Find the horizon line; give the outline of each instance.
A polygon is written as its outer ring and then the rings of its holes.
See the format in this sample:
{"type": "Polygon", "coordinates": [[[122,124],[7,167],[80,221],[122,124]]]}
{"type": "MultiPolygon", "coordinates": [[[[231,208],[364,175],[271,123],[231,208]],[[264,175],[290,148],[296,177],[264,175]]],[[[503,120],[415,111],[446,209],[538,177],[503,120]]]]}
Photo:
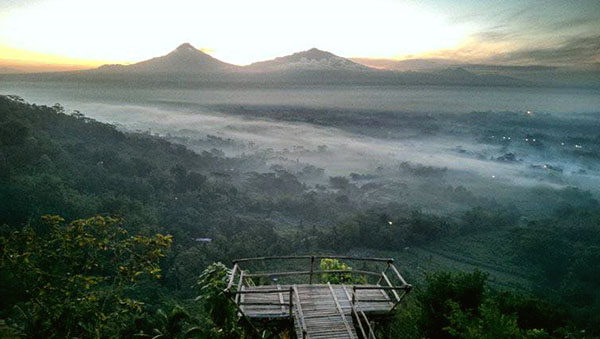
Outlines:
{"type": "Polygon", "coordinates": [[[245,64],[240,64],[232,63],[215,57],[210,53],[214,50],[207,48],[199,48],[188,42],[184,42],[164,54],[136,61],[100,60],[71,58],[57,55],[39,53],[34,51],[18,50],[24,53],[35,55],[46,56],[50,59],[49,61],[39,60],[5,59],[0,58],[0,70],[3,69],[13,70],[19,73],[42,73],[75,71],[92,70],[105,66],[117,65],[122,66],[127,66],[150,60],[156,58],[165,56],[175,51],[182,46],[190,46],[196,50],[205,54],[219,61],[238,67],[246,67],[257,63],[269,61],[299,53],[307,52],[315,49],[322,52],[330,53],[337,56],[376,70],[399,70],[392,67],[379,66],[372,63],[400,63],[406,61],[432,61],[447,62],[448,67],[461,65],[480,66],[521,67],[539,67],[558,68],[562,67],[571,68],[600,65],[600,61],[596,62],[576,65],[565,65],[561,66],[553,65],[547,65],[540,63],[529,63],[525,64],[513,63],[504,63],[461,61],[456,59],[422,55],[414,55],[412,54],[401,57],[370,57],[360,56],[344,57],[320,48],[316,47],[298,51],[268,59],[263,59],[245,64]],[[64,59],[64,63],[59,61],[64,59]],[[54,63],[50,60],[56,60],[54,63]]]}

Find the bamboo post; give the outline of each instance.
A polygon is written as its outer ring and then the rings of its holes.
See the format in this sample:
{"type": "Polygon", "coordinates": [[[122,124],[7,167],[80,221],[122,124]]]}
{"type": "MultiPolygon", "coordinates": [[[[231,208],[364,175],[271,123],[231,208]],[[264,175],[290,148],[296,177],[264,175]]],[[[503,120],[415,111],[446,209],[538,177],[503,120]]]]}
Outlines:
{"type": "Polygon", "coordinates": [[[311,262],[310,273],[309,284],[312,285],[313,277],[314,265],[315,257],[313,256],[311,256],[311,262]]]}
{"type": "Polygon", "coordinates": [[[393,289],[394,287],[391,282],[387,276],[384,272],[382,272],[382,276],[385,281],[388,285],[388,286],[392,288],[391,290],[397,302],[401,301],[395,289],[393,289]]]}
{"type": "Polygon", "coordinates": [[[297,308],[299,320],[302,330],[302,339],[307,338],[307,330],[305,322],[304,315],[302,308],[302,303],[301,303],[299,294],[296,285],[293,285],[292,287],[294,291],[297,301],[297,308]]]}
{"type": "MultiPolygon", "coordinates": [[[[391,264],[388,260],[387,265],[385,269],[382,273],[386,273],[389,268],[390,268],[391,264]]],[[[378,282],[377,280],[376,285],[379,285],[381,283],[382,277],[379,277],[378,282]]]]}
{"type": "Polygon", "coordinates": [[[290,319],[293,319],[293,289],[291,286],[289,289],[289,313],[290,319]]]}
{"type": "Polygon", "coordinates": [[[234,282],[234,278],[236,273],[237,268],[238,270],[238,265],[239,264],[235,263],[230,273],[231,274],[229,280],[228,284],[225,290],[227,292],[229,291],[232,286],[234,282]]]}

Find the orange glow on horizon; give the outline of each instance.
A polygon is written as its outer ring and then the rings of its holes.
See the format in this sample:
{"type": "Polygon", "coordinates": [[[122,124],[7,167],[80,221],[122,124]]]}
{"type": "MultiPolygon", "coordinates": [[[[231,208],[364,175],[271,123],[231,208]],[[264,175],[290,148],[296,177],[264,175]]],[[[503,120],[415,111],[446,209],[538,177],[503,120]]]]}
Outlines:
{"type": "Polygon", "coordinates": [[[127,64],[128,62],[121,61],[99,60],[93,60],[73,58],[41,53],[13,48],[0,45],[0,67],[13,68],[26,71],[57,71],[78,70],[95,68],[105,64],[118,63],[127,64]]]}

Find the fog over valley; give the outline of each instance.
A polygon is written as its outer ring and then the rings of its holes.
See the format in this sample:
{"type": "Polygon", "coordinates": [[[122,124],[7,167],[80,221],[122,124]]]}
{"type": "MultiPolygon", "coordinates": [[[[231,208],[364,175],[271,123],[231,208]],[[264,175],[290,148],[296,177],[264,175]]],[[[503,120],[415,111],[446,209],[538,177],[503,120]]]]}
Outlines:
{"type": "Polygon", "coordinates": [[[502,203],[513,203],[533,213],[546,208],[547,200],[536,198],[536,190],[576,187],[597,193],[600,186],[599,140],[600,120],[596,114],[600,99],[596,90],[498,88],[392,87],[367,87],[323,86],[319,88],[293,87],[277,89],[201,89],[193,90],[114,88],[85,85],[58,86],[23,83],[3,84],[2,91],[17,94],[32,102],[49,105],[59,101],[68,111],[79,110],[88,117],[113,124],[126,131],[154,134],[184,145],[197,152],[222,152],[226,156],[244,159],[246,163],[229,174],[240,178],[252,171],[263,173],[283,170],[296,175],[308,190],[331,189],[330,177],[344,177],[355,190],[355,198],[368,204],[395,201],[436,213],[467,208],[479,198],[502,203]],[[453,191],[460,187],[473,198],[461,197],[453,191]]]}

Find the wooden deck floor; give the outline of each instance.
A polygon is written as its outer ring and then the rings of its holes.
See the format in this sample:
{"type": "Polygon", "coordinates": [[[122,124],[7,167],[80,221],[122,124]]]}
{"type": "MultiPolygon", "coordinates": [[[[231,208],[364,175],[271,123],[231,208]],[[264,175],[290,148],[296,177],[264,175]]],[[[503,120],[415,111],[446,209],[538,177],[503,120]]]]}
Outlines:
{"type": "MultiPolygon", "coordinates": [[[[245,303],[251,303],[264,302],[289,304],[290,288],[295,287],[298,293],[297,297],[293,294],[295,306],[293,310],[294,323],[298,337],[302,339],[302,322],[304,322],[308,338],[358,338],[353,321],[351,302],[352,286],[320,284],[307,285],[302,284],[298,285],[242,286],[243,291],[254,291],[280,289],[282,293],[260,293],[242,294],[240,300],[245,303]]],[[[383,314],[389,312],[394,305],[386,293],[381,290],[357,290],[357,306],[368,315],[383,314]],[[382,302],[361,302],[361,300],[377,300],[382,302]]],[[[289,318],[289,307],[270,305],[241,305],[240,308],[249,319],[266,319],[289,318]]]]}

